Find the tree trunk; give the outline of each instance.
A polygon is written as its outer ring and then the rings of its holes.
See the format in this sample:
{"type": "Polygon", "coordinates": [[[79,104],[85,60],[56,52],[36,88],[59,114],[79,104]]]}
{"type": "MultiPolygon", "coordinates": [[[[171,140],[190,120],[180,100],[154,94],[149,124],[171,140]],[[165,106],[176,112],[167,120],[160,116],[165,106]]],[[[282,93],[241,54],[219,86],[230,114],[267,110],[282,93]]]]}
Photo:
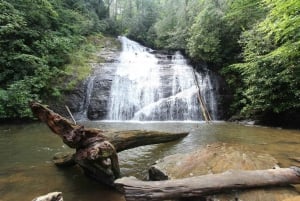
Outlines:
{"type": "Polygon", "coordinates": [[[34,115],[47,124],[50,129],[56,134],[62,138],[63,142],[72,148],[76,149],[75,154],[69,157],[64,157],[70,160],[70,163],[60,162],[62,166],[65,165],[73,164],[72,161],[80,165],[84,170],[87,175],[105,184],[112,185],[115,179],[120,177],[120,171],[117,152],[132,148],[139,146],[172,141],[179,139],[187,135],[189,133],[168,133],[153,131],[139,131],[141,130],[111,132],[93,128],[86,128],[81,125],[76,125],[72,122],[49,109],[45,106],[35,102],[31,102],[30,106],[34,115]]]}
{"type": "Polygon", "coordinates": [[[183,198],[204,196],[231,190],[236,189],[253,188],[257,187],[272,186],[295,184],[300,184],[300,168],[296,167],[292,167],[290,168],[285,168],[262,170],[235,170],[229,171],[219,174],[206,175],[181,179],[161,181],[140,181],[133,177],[126,177],[116,180],[115,183],[125,194],[126,201],[140,200],[138,201],[154,200],[165,200],[183,198]]]}

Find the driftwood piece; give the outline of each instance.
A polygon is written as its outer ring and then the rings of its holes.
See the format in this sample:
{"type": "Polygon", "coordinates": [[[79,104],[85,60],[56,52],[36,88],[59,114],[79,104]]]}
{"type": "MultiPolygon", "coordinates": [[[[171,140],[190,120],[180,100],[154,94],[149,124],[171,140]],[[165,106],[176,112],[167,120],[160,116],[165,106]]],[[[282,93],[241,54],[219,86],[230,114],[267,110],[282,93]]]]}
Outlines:
{"type": "Polygon", "coordinates": [[[296,167],[292,167],[290,168],[283,168],[263,170],[237,170],[229,171],[219,174],[204,175],[202,176],[171,180],[161,181],[141,181],[131,177],[126,177],[116,180],[115,183],[125,194],[126,201],[140,200],[138,201],[151,200],[163,200],[203,196],[235,189],[241,189],[258,187],[273,186],[293,184],[300,184],[300,168],[296,167]]]}
{"type": "Polygon", "coordinates": [[[68,167],[76,165],[76,163],[74,157],[74,153],[58,153],[54,155],[52,160],[55,164],[56,166],[61,167],[68,167]]]}
{"type": "Polygon", "coordinates": [[[32,102],[30,105],[33,114],[42,121],[46,123],[53,132],[62,138],[63,142],[72,148],[76,149],[75,154],[69,159],[73,160],[82,167],[87,175],[105,184],[112,185],[114,180],[120,177],[120,171],[117,152],[139,146],[172,141],[179,139],[187,135],[189,133],[168,133],[153,131],[137,131],[139,130],[129,131],[110,132],[92,128],[86,128],[81,125],[76,125],[72,122],[56,113],[40,103],[32,102]]]}
{"type": "Polygon", "coordinates": [[[156,131],[138,130],[131,130],[127,131],[125,131],[107,132],[102,134],[107,137],[111,144],[113,144],[116,149],[117,152],[121,152],[121,151],[141,146],[153,144],[163,143],[177,140],[182,138],[188,135],[188,133],[187,132],[179,133],[169,133],[156,131]]]}
{"type": "Polygon", "coordinates": [[[62,193],[60,192],[53,192],[46,194],[47,195],[40,196],[32,200],[33,201],[63,201],[62,193]]]}

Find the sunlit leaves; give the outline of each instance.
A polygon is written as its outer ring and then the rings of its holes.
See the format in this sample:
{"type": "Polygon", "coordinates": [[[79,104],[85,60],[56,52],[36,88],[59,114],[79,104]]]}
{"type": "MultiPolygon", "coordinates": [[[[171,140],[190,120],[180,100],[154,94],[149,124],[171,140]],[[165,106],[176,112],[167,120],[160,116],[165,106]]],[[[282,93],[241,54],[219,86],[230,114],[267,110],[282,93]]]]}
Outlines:
{"type": "Polygon", "coordinates": [[[190,37],[188,40],[188,50],[191,56],[198,59],[208,62],[214,63],[218,63],[221,58],[221,39],[222,35],[221,34],[223,26],[222,27],[223,21],[222,19],[224,15],[223,9],[217,1],[203,1],[202,5],[201,10],[195,20],[195,21],[190,30],[190,37]]]}
{"type": "Polygon", "coordinates": [[[243,104],[242,108],[243,113],[248,115],[263,114],[267,112],[280,113],[298,108],[300,108],[300,84],[299,80],[300,74],[300,40],[299,5],[299,1],[287,0],[289,1],[275,0],[264,0],[265,4],[269,7],[270,11],[264,20],[260,23],[256,25],[250,30],[243,33],[241,43],[244,48],[243,56],[245,62],[231,66],[230,68],[237,70],[240,74],[243,81],[243,92],[240,96],[248,101],[243,104]]]}
{"type": "Polygon", "coordinates": [[[300,36],[300,1],[294,0],[265,0],[266,5],[271,9],[266,19],[260,25],[260,30],[265,32],[267,37],[274,37],[274,42],[279,44],[279,45],[289,40],[299,40],[300,36]]]}

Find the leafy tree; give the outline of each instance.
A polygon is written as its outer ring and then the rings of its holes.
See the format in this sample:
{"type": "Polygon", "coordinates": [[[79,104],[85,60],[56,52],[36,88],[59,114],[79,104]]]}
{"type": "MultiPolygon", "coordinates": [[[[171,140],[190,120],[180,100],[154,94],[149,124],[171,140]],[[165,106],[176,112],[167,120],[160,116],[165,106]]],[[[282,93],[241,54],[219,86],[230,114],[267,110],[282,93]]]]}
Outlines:
{"type": "Polygon", "coordinates": [[[105,30],[107,27],[102,17],[107,16],[107,8],[102,0],[84,0],[80,1],[66,0],[38,0],[34,1],[30,0],[0,0],[0,66],[1,70],[0,79],[0,119],[11,118],[24,118],[31,117],[31,113],[28,109],[28,102],[33,99],[44,100],[50,97],[58,96],[60,94],[59,85],[60,76],[65,76],[65,68],[66,64],[70,63],[70,54],[74,52],[76,48],[86,41],[85,37],[92,33],[105,30]]]}
{"type": "Polygon", "coordinates": [[[300,106],[300,48],[300,17],[299,13],[300,5],[299,1],[291,0],[284,1],[280,0],[273,1],[269,0],[264,0],[265,5],[269,7],[270,11],[264,20],[258,24],[254,26],[251,30],[244,32],[241,41],[243,48],[244,63],[233,64],[230,68],[240,73],[243,83],[243,91],[241,99],[242,101],[242,112],[246,115],[263,115],[267,113],[280,113],[292,110],[299,110],[300,106]]]}
{"type": "Polygon", "coordinates": [[[241,34],[245,31],[250,29],[263,18],[265,17],[267,9],[263,6],[261,0],[235,0],[228,3],[228,8],[223,18],[224,23],[224,27],[222,31],[222,59],[225,64],[231,64],[236,62],[240,62],[242,59],[241,53],[242,51],[242,47],[239,41],[241,34]]]}
{"type": "Polygon", "coordinates": [[[187,10],[188,10],[189,1],[176,0],[176,1],[167,0],[162,2],[160,14],[159,18],[156,23],[154,27],[157,35],[157,39],[155,41],[157,46],[161,48],[176,49],[180,49],[184,50],[186,47],[186,40],[188,33],[188,14],[187,10]]]}
{"type": "Polygon", "coordinates": [[[223,27],[223,23],[222,19],[224,15],[224,10],[223,6],[221,6],[219,1],[215,1],[203,0],[201,6],[201,10],[197,16],[194,23],[191,28],[190,32],[190,37],[188,40],[188,45],[187,47],[190,55],[195,59],[213,63],[219,63],[221,60],[221,34],[223,27]]]}
{"type": "Polygon", "coordinates": [[[133,39],[145,44],[152,46],[153,44],[154,36],[152,36],[154,32],[152,27],[156,20],[158,14],[157,11],[157,5],[155,1],[141,0],[120,0],[114,2],[116,9],[122,12],[115,14],[114,18],[115,18],[118,25],[120,27],[119,34],[124,34],[133,39]]]}

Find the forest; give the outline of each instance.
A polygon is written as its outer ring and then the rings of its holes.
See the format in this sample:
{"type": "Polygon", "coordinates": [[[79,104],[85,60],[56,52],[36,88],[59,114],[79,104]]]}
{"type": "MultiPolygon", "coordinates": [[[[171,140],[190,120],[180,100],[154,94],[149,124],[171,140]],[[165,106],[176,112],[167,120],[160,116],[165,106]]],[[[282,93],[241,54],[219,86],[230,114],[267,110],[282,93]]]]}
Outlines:
{"type": "Polygon", "coordinates": [[[265,119],[271,117],[287,116],[291,119],[300,112],[300,1],[296,0],[34,0],[0,0],[0,66],[1,70],[0,79],[0,119],[33,118],[27,103],[33,100],[41,101],[49,99],[59,100],[64,91],[73,87],[74,83],[67,86],[65,82],[76,73],[78,81],[89,73],[80,68],[96,47],[89,41],[94,37],[125,35],[149,47],[171,51],[179,50],[189,58],[193,64],[206,63],[210,69],[219,73],[225,78],[233,97],[229,112],[230,116],[234,115],[243,118],[258,118],[265,119]]]}

